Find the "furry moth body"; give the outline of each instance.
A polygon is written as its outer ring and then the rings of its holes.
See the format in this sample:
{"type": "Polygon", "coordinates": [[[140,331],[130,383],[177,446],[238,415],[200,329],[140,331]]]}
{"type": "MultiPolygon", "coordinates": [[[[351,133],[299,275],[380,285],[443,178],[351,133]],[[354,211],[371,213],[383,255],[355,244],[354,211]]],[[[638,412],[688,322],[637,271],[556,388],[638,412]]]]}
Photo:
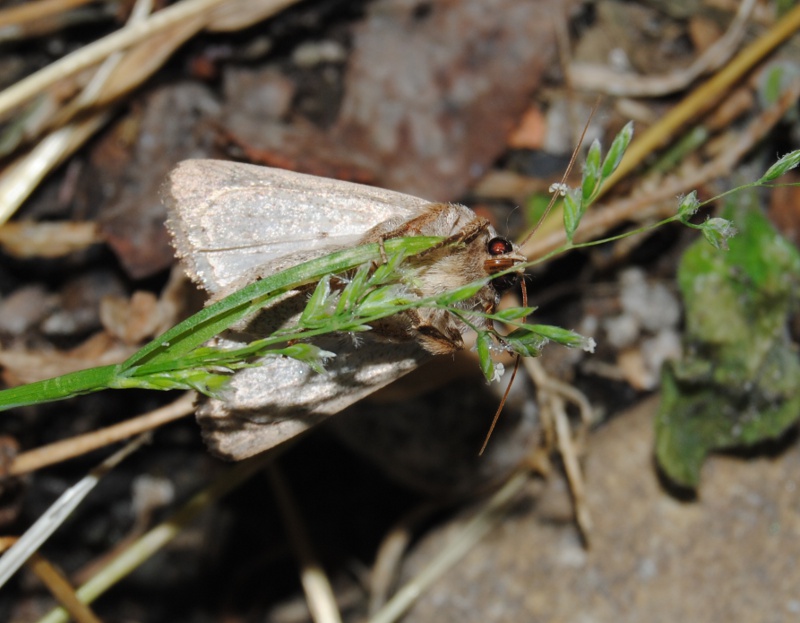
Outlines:
{"type": "MultiPolygon", "coordinates": [[[[497,235],[488,222],[463,205],[432,203],[401,193],[265,167],[215,160],[189,160],[180,163],[171,173],[162,193],[169,212],[167,224],[177,253],[190,277],[217,300],[260,278],[339,249],[402,236],[443,236],[457,239],[461,244],[442,247],[420,257],[414,265],[416,295],[429,296],[461,286],[526,261],[513,244],[497,235]]],[[[376,324],[358,345],[348,336],[327,336],[314,342],[337,355],[326,367],[326,374],[317,374],[301,362],[286,358],[265,358],[260,366],[243,369],[234,374],[221,398],[205,400],[197,412],[207,445],[217,455],[237,461],[275,446],[409,372],[435,354],[451,353],[463,347],[462,335],[466,327],[446,311],[430,309],[405,311],[376,324]]],[[[298,316],[306,300],[306,291],[296,291],[263,311],[245,326],[214,340],[219,347],[236,347],[282,327],[298,316]]],[[[490,282],[464,305],[469,309],[493,311],[498,299],[497,288],[508,284],[499,276],[496,286],[490,282]]]]}

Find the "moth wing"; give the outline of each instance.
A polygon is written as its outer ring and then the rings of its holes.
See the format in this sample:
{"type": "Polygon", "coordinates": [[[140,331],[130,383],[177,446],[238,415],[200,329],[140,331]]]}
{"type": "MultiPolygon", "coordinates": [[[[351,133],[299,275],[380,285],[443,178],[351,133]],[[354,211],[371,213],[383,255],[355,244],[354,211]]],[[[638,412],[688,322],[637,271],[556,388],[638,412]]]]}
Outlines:
{"type": "MultiPolygon", "coordinates": [[[[229,460],[241,460],[269,449],[297,435],[409,372],[432,357],[414,342],[388,343],[369,336],[360,344],[343,342],[343,338],[328,337],[316,343],[336,353],[336,357],[329,361],[325,373],[319,375],[302,362],[286,358],[266,358],[257,366],[240,370],[232,377],[220,398],[205,401],[198,409],[197,415],[207,447],[216,455],[229,460]]],[[[219,344],[225,348],[235,343],[219,344]]]]}
{"type": "Polygon", "coordinates": [[[277,259],[299,253],[307,260],[335,249],[355,245],[367,230],[389,219],[407,220],[417,215],[430,203],[424,200],[397,192],[283,170],[221,160],[187,160],[178,164],[169,175],[161,194],[168,211],[167,225],[178,254],[186,264],[191,277],[212,295],[226,294],[258,276],[264,276],[276,271],[270,267],[277,259]]]}

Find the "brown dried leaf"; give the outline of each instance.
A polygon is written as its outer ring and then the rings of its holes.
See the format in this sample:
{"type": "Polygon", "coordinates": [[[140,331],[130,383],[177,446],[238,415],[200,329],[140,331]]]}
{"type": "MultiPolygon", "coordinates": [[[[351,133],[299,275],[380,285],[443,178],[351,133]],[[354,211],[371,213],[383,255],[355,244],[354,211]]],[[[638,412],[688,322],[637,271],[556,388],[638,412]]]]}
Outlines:
{"type": "Polygon", "coordinates": [[[339,119],[328,133],[300,120],[291,126],[265,122],[256,115],[242,115],[237,102],[229,102],[223,118],[236,142],[263,164],[285,166],[319,175],[336,176],[410,193],[433,200],[451,200],[463,193],[472,180],[478,179],[505,148],[509,133],[529,103],[530,95],[555,57],[554,22],[569,9],[569,3],[544,0],[537,2],[455,0],[445,3],[410,2],[406,0],[381,0],[370,5],[368,18],[356,27],[339,119]]]}
{"type": "Polygon", "coordinates": [[[100,305],[100,319],[105,329],[113,336],[118,338],[127,345],[133,345],[140,344],[146,337],[153,337],[157,329],[161,324],[161,311],[159,307],[157,298],[151,292],[137,291],[129,298],[118,296],[105,296],[100,305]]]}
{"type": "Polygon", "coordinates": [[[13,351],[0,351],[0,363],[3,367],[2,380],[7,386],[16,386],[58,376],[87,368],[118,363],[123,361],[133,353],[135,349],[125,346],[106,332],[99,332],[71,351],[52,351],[48,352],[23,350],[13,351]]]}
{"type": "Polygon", "coordinates": [[[38,223],[24,221],[4,224],[0,228],[0,245],[6,253],[18,258],[56,258],[78,251],[82,251],[94,244],[102,242],[96,224],[92,222],[50,222],[38,223]]]}

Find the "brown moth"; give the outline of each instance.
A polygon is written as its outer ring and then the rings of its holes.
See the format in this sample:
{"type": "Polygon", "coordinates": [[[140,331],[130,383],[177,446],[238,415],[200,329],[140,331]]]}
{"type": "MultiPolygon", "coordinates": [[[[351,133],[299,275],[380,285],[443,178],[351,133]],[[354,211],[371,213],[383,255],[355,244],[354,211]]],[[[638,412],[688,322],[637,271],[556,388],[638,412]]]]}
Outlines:
{"type": "MultiPolygon", "coordinates": [[[[442,236],[458,241],[411,259],[416,296],[429,296],[462,286],[514,266],[526,259],[512,243],[498,235],[488,222],[463,205],[430,202],[401,193],[282,170],[224,161],[192,160],[181,162],[170,174],[163,191],[173,243],[190,277],[215,301],[260,278],[339,249],[405,236],[442,236]]],[[[233,375],[222,397],[203,401],[197,412],[206,442],[215,454],[233,460],[246,458],[275,446],[404,375],[434,355],[451,353],[463,347],[462,335],[468,328],[446,311],[421,308],[400,313],[379,322],[356,340],[350,335],[335,335],[313,340],[319,346],[336,354],[320,375],[305,364],[289,358],[270,357],[233,375]]],[[[293,322],[303,308],[309,290],[293,291],[243,325],[213,341],[219,347],[237,347],[293,322]]],[[[488,284],[463,305],[467,309],[493,312],[498,300],[498,290],[510,285],[507,274],[488,284]]]]}

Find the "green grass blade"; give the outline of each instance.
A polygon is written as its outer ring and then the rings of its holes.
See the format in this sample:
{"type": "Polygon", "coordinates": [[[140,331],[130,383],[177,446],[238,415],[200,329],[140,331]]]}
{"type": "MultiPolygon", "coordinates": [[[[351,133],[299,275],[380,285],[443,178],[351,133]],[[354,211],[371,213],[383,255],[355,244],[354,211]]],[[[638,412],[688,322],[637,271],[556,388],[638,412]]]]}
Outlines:
{"type": "Polygon", "coordinates": [[[54,401],[94,392],[108,387],[118,375],[119,365],[109,365],[82,370],[56,377],[0,391],[0,411],[18,407],[54,401]]]}

